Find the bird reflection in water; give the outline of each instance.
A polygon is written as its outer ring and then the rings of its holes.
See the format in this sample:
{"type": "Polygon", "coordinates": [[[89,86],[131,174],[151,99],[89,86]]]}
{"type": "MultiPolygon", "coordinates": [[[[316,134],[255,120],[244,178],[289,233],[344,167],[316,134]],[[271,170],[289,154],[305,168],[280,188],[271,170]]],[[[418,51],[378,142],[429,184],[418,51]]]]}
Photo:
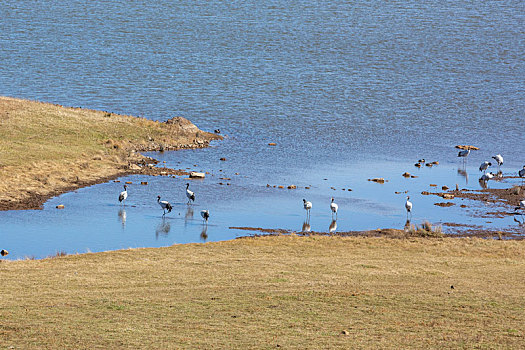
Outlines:
{"type": "Polygon", "coordinates": [[[303,222],[302,228],[302,232],[309,232],[311,231],[311,227],[309,223],[309,220],[307,220],[303,222]]]}
{"type": "Polygon", "coordinates": [[[523,231],[525,232],[525,218],[520,214],[521,215],[516,215],[514,216],[514,220],[523,231]]]}
{"type": "Polygon", "coordinates": [[[337,229],[337,220],[332,220],[329,226],[329,232],[331,233],[335,233],[337,229]]]}
{"type": "Polygon", "coordinates": [[[459,175],[465,178],[465,183],[468,184],[468,174],[465,168],[465,167],[461,168],[458,168],[457,173],[459,175]]]}
{"type": "Polygon", "coordinates": [[[200,237],[202,241],[206,241],[208,237],[207,231],[208,227],[208,225],[203,225],[202,231],[201,232],[200,237]]]}
{"type": "Polygon", "coordinates": [[[123,230],[125,228],[127,215],[126,210],[124,208],[120,208],[122,209],[119,209],[118,214],[119,221],[121,222],[123,230]]]}
{"type": "Polygon", "coordinates": [[[408,217],[405,223],[404,228],[405,231],[409,231],[411,227],[411,221],[408,217]]]}
{"type": "Polygon", "coordinates": [[[186,227],[189,221],[193,220],[194,211],[192,206],[187,206],[186,212],[185,215],[185,219],[184,224],[185,222],[185,227],[186,227]]]}
{"type": "Polygon", "coordinates": [[[162,234],[162,236],[166,236],[169,234],[171,227],[170,222],[167,221],[165,217],[163,217],[161,222],[156,228],[155,233],[157,240],[162,234]]]}
{"type": "Polygon", "coordinates": [[[488,187],[487,183],[489,182],[483,179],[481,177],[478,181],[481,188],[483,189],[487,189],[488,187]]]}

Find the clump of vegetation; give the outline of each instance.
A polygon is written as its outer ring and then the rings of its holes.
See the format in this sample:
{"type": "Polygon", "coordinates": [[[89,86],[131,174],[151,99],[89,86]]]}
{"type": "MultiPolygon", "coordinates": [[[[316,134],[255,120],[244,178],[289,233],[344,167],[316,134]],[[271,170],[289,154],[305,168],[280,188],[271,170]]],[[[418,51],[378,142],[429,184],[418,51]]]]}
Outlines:
{"type": "Polygon", "coordinates": [[[423,237],[443,237],[444,235],[442,231],[442,225],[437,226],[433,226],[429,221],[425,221],[420,225],[416,225],[412,224],[405,230],[410,236],[423,237]]]}

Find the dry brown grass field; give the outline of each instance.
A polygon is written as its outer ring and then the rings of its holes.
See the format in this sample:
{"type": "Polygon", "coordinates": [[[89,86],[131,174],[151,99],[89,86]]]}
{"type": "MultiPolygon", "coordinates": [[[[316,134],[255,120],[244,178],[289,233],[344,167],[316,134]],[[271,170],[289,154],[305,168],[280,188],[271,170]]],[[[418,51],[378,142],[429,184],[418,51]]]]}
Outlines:
{"type": "Polygon", "coordinates": [[[525,342],[525,241],[490,240],[475,238],[389,238],[285,235],[239,239],[231,241],[64,256],[39,260],[0,261],[0,276],[2,290],[0,297],[0,347],[21,349],[40,348],[247,349],[397,349],[414,348],[437,349],[524,349],[525,342]]]}
{"type": "Polygon", "coordinates": [[[0,96],[0,184],[0,209],[24,209],[37,207],[43,203],[39,197],[49,197],[62,192],[128,173],[130,169],[130,164],[140,162],[143,158],[137,151],[177,148],[182,146],[193,147],[205,146],[210,140],[220,138],[219,136],[201,131],[186,120],[173,124],[160,123],[141,118],[79,108],[73,108],[0,96]]]}

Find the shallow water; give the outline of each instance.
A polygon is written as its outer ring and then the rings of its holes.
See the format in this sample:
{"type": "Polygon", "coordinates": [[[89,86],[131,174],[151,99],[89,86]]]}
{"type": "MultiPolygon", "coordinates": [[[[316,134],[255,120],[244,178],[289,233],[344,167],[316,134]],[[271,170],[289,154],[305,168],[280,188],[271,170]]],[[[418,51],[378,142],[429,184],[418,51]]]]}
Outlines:
{"type": "MultiPolygon", "coordinates": [[[[20,1],[0,6],[2,14],[0,44],[0,94],[142,116],[161,121],[176,115],[185,116],[207,131],[219,128],[228,138],[206,150],[167,152],[153,156],[171,166],[212,172],[214,176],[190,183],[198,197],[191,217],[186,210],[183,179],[129,177],[136,184],[148,180],[149,186],[131,185],[124,215],[116,199],[123,183],[104,183],[49,200],[43,211],[0,212],[1,248],[10,250],[9,258],[42,257],[62,250],[69,253],[203,241],[199,211],[206,207],[212,213],[205,240],[229,239],[248,232],[227,229],[230,225],[301,230],[304,219],[301,198],[313,201],[311,231],[327,231],[332,219],[328,207],[332,195],[340,206],[336,230],[341,231],[405,226],[404,195],[393,192],[408,190],[414,204],[413,223],[429,220],[434,223],[456,222],[498,229],[518,226],[510,215],[502,219],[480,218],[478,210],[456,206],[443,208],[432,205],[440,198],[420,195],[420,191],[434,191],[430,184],[478,188],[479,164],[499,152],[505,157],[503,173],[514,174],[525,163],[524,52],[522,3],[517,1],[492,1],[474,4],[464,1],[425,4],[409,1],[347,3],[307,1],[292,4],[283,1],[226,3],[216,1],[172,2],[154,1],[143,4],[93,2],[39,3],[20,1]],[[465,167],[456,156],[455,144],[475,144],[482,150],[470,154],[465,167]],[[174,211],[163,219],[155,199],[158,193],[173,203],[174,211]],[[441,161],[438,167],[417,169],[412,165],[420,158],[441,161]],[[265,184],[302,186],[296,190],[267,188],[265,184]],[[382,176],[390,181],[382,185],[365,180],[382,176]],[[404,171],[420,176],[414,180],[401,177],[404,171]],[[54,209],[58,203],[67,205],[64,211],[54,209]],[[468,173],[468,183],[458,170],[468,173]]],[[[508,186],[520,180],[490,181],[488,186],[508,186]]]]}

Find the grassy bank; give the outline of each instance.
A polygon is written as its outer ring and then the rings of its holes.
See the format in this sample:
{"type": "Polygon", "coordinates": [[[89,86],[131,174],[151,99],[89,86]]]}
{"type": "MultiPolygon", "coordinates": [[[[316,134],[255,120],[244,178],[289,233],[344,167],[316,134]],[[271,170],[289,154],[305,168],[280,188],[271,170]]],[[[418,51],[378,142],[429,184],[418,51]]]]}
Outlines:
{"type": "Polygon", "coordinates": [[[201,147],[206,146],[210,140],[220,138],[216,135],[203,132],[184,118],[175,119],[170,123],[160,123],[141,118],[79,108],[69,108],[50,104],[4,97],[0,97],[0,178],[0,209],[24,209],[38,207],[50,196],[120,175],[142,171],[138,165],[146,160],[137,152],[153,150],[201,147]]]}
{"type": "Polygon", "coordinates": [[[131,250],[63,257],[42,260],[4,261],[0,263],[0,279],[2,283],[0,335],[3,347],[28,348],[218,348],[287,348],[314,349],[337,348],[520,348],[525,344],[525,242],[472,239],[412,239],[274,236],[215,243],[180,245],[167,248],[131,250]]]}

